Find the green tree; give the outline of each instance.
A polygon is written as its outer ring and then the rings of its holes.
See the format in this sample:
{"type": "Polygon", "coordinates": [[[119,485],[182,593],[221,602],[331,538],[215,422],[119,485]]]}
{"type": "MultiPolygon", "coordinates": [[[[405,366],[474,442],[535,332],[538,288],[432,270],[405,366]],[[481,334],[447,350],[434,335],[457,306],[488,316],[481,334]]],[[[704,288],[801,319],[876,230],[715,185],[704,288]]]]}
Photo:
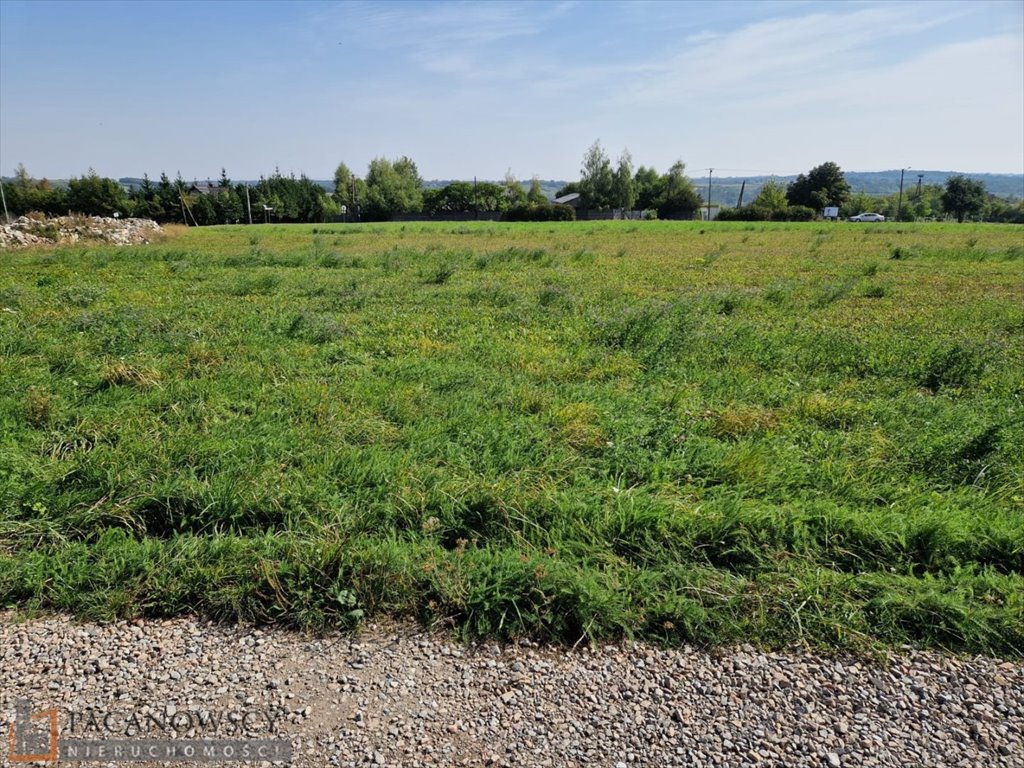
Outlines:
{"type": "Polygon", "coordinates": [[[328,198],[323,188],[302,174],[298,181],[291,179],[294,197],[296,202],[296,213],[299,221],[308,222],[324,222],[333,211],[338,209],[329,204],[328,198]]]}
{"type": "Polygon", "coordinates": [[[631,211],[637,199],[633,176],[633,161],[628,149],[624,149],[619,159],[612,181],[612,196],[615,207],[631,211]]]}
{"type": "Polygon", "coordinates": [[[810,170],[807,175],[801,174],[787,186],[787,198],[790,205],[806,206],[818,211],[827,206],[843,206],[850,194],[850,188],[840,167],[835,162],[826,162],[810,170]]]}
{"type": "Polygon", "coordinates": [[[139,193],[142,200],[149,201],[154,199],[156,192],[156,187],[149,178],[148,174],[144,173],[141,184],[139,188],[139,193]]]}
{"type": "Polygon", "coordinates": [[[526,194],[521,184],[509,168],[505,175],[503,184],[505,192],[506,204],[503,209],[516,205],[520,205],[526,202],[526,194]]]}
{"type": "Polygon", "coordinates": [[[657,208],[659,198],[663,193],[664,181],[654,168],[640,166],[634,176],[634,189],[636,196],[636,204],[640,209],[648,210],[657,208]]]}
{"type": "Polygon", "coordinates": [[[432,214],[455,213],[463,213],[472,212],[475,207],[473,186],[472,182],[455,181],[439,189],[425,190],[423,194],[423,211],[432,214]]]}
{"type": "Polygon", "coordinates": [[[600,141],[596,140],[588,150],[584,157],[581,169],[580,191],[585,203],[586,207],[596,209],[609,208],[614,204],[613,191],[613,180],[614,176],[609,158],[601,146],[600,141]]]}
{"type": "Polygon", "coordinates": [[[774,179],[768,179],[761,188],[753,202],[753,206],[757,208],[762,208],[771,212],[783,211],[788,205],[785,185],[774,179]]]}
{"type": "Polygon", "coordinates": [[[166,172],[162,172],[156,188],[156,199],[162,209],[168,212],[168,216],[173,215],[169,212],[178,210],[179,204],[178,196],[166,172]]]}
{"type": "Polygon", "coordinates": [[[396,214],[420,211],[423,205],[422,182],[415,164],[409,157],[403,157],[393,162],[383,158],[376,158],[370,162],[366,178],[366,199],[365,208],[370,216],[377,219],[386,219],[396,214]]]}
{"type": "Polygon", "coordinates": [[[15,187],[26,191],[30,186],[32,182],[32,178],[23,164],[24,163],[19,163],[15,171],[15,187]]]}
{"type": "Polygon", "coordinates": [[[65,189],[53,187],[47,179],[43,178],[35,183],[33,187],[29,192],[29,198],[32,209],[41,211],[49,215],[60,215],[66,213],[68,209],[67,200],[67,193],[65,189]]]}
{"type": "Polygon", "coordinates": [[[400,180],[407,195],[409,213],[421,210],[423,181],[413,160],[405,155],[394,162],[394,169],[400,180]]]}
{"type": "Polygon", "coordinates": [[[926,184],[914,189],[909,201],[916,219],[937,217],[942,212],[942,204],[941,200],[944,189],[941,185],[933,184],[926,184]]]}
{"type": "Polygon", "coordinates": [[[102,216],[110,216],[116,212],[125,212],[127,205],[127,197],[122,187],[112,179],[100,177],[91,168],[88,173],[79,178],[72,178],[68,185],[68,204],[74,210],[85,215],[102,216]]]}
{"type": "Polygon", "coordinates": [[[355,215],[365,199],[366,187],[365,182],[354,175],[343,161],[337,166],[334,176],[335,189],[334,194],[334,199],[339,206],[346,206],[346,214],[355,215]]]}
{"type": "MultiPolygon", "coordinates": [[[[273,221],[292,222],[322,222],[337,212],[336,203],[321,186],[303,175],[297,178],[292,173],[287,177],[282,176],[276,168],[274,174],[267,178],[261,177],[257,184],[249,188],[250,199],[255,222],[268,218],[273,221]],[[272,208],[272,212],[265,211],[264,206],[272,208]]],[[[244,202],[246,187],[239,184],[235,191],[240,204],[244,202]]]]}
{"type": "Polygon", "coordinates": [[[288,212],[284,200],[274,192],[270,192],[265,199],[263,205],[270,210],[264,210],[264,216],[265,220],[274,221],[280,221],[288,216],[288,212]]]}
{"type": "Polygon", "coordinates": [[[527,202],[531,204],[541,204],[549,202],[543,192],[540,180],[538,176],[534,175],[531,180],[529,191],[527,193],[527,202]]]}
{"type": "Polygon", "coordinates": [[[299,220],[299,209],[297,197],[294,188],[294,181],[281,175],[280,170],[276,167],[274,172],[270,177],[260,179],[256,186],[259,191],[262,205],[269,207],[272,211],[264,211],[264,219],[268,218],[273,221],[281,221],[286,222],[299,220]]]}
{"type": "Polygon", "coordinates": [[[15,183],[4,185],[7,208],[9,213],[16,216],[35,211],[55,215],[67,212],[67,190],[55,188],[45,179],[36,181],[28,173],[23,165],[19,164],[15,174],[15,183]]]}
{"type": "Polygon", "coordinates": [[[968,216],[974,217],[981,213],[984,208],[986,200],[985,188],[982,182],[973,180],[963,175],[956,175],[948,178],[941,199],[943,210],[947,213],[955,216],[958,222],[962,223],[968,216]]]}
{"type": "Polygon", "coordinates": [[[132,216],[154,219],[159,222],[167,221],[167,215],[157,198],[158,187],[153,182],[145,172],[138,188],[130,192],[128,196],[132,204],[132,216]]]}
{"type": "Polygon", "coordinates": [[[689,178],[685,175],[685,164],[680,160],[673,164],[662,180],[662,191],[657,200],[658,218],[675,218],[692,216],[701,206],[701,199],[689,178]]]}
{"type": "Polygon", "coordinates": [[[236,189],[231,187],[226,187],[215,196],[214,203],[217,221],[224,224],[232,224],[241,222],[245,214],[243,198],[240,198],[236,189]]]}
{"type": "Polygon", "coordinates": [[[218,223],[216,205],[209,195],[203,194],[193,194],[186,196],[186,201],[189,206],[192,216],[191,216],[199,226],[204,226],[218,223]]]}
{"type": "Polygon", "coordinates": [[[985,212],[985,221],[993,222],[1023,224],[1024,220],[1024,200],[1018,199],[1006,199],[993,196],[989,196],[985,212]]]}
{"type": "Polygon", "coordinates": [[[508,208],[507,189],[505,185],[492,182],[478,182],[473,185],[473,197],[474,203],[473,210],[490,212],[503,211],[508,208]]]}

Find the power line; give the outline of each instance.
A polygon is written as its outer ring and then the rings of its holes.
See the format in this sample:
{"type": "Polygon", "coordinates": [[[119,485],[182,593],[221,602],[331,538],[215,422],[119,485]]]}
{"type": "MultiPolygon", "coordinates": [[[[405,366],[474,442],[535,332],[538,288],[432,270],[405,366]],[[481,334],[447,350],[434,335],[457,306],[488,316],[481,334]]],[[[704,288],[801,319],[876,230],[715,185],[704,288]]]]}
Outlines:
{"type": "Polygon", "coordinates": [[[720,172],[726,172],[737,173],[739,172],[756,174],[768,176],[773,176],[780,175],[772,171],[754,169],[738,169],[715,167],[714,169],[705,167],[694,170],[706,171],[717,170],[720,172]]]}

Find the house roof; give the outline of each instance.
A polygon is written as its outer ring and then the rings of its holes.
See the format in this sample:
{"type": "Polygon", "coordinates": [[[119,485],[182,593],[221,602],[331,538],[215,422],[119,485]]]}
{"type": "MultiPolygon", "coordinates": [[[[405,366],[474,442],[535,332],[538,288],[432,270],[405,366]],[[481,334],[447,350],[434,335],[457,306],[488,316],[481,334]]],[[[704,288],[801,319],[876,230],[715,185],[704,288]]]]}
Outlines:
{"type": "Polygon", "coordinates": [[[580,197],[580,193],[569,193],[569,194],[553,199],[553,203],[558,204],[566,204],[576,200],[580,197]]]}
{"type": "Polygon", "coordinates": [[[205,182],[196,182],[191,185],[188,192],[192,192],[207,195],[217,195],[229,188],[221,187],[217,183],[205,182]]]}

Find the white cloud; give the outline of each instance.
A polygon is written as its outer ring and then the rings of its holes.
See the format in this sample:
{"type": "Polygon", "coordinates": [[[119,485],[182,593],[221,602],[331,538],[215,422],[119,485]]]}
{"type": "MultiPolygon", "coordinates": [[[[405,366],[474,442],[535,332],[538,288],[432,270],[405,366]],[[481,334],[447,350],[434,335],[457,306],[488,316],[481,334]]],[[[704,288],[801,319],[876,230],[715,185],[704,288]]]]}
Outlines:
{"type": "MultiPolygon", "coordinates": [[[[413,118],[414,137],[407,122],[374,130],[373,140],[479,170],[491,162],[499,165],[532,163],[544,174],[570,173],[588,143],[599,137],[610,152],[631,146],[636,161],[664,168],[681,155],[694,167],[717,164],[789,173],[832,158],[851,171],[904,166],[993,170],[1020,167],[1022,122],[1021,45],[1011,34],[957,42],[957,25],[972,5],[889,4],[798,14],[809,5],[784,8],[785,15],[731,29],[694,20],[676,50],[664,55],[634,43],[600,51],[549,44],[555,25],[580,21],[561,18],[568,8],[498,4],[473,6],[445,4],[403,14],[366,7],[365,43],[413,68],[387,81],[369,80],[354,109],[369,119],[401,109],[413,118]],[[493,159],[493,142],[500,142],[505,157],[493,159]],[[477,148],[475,136],[487,136],[491,144],[477,148]],[[984,143],[973,137],[985,130],[984,143]]],[[[647,24],[659,23],[655,5],[647,24]]]]}
{"type": "Polygon", "coordinates": [[[878,46],[886,41],[919,32],[948,22],[951,17],[926,14],[919,7],[895,5],[869,8],[845,13],[815,13],[801,17],[775,19],[748,25],[716,38],[694,43],[667,59],[650,63],[651,74],[643,84],[631,91],[629,99],[634,102],[679,102],[707,96],[717,99],[755,96],[769,92],[774,96],[804,92],[818,84],[823,84],[848,67],[867,63],[877,57],[878,46]]]}
{"type": "Polygon", "coordinates": [[[684,41],[688,45],[693,45],[705,43],[711,40],[716,40],[720,38],[721,34],[707,30],[687,36],[684,41]]]}
{"type": "Polygon", "coordinates": [[[346,30],[358,30],[359,44],[372,48],[402,52],[427,72],[439,72],[449,74],[469,74],[477,67],[485,65],[486,54],[497,45],[510,40],[540,36],[551,23],[573,7],[575,3],[567,2],[554,4],[493,2],[481,3],[450,2],[437,4],[417,3],[394,6],[382,6],[359,3],[342,5],[341,25],[346,30]]]}
{"type": "Polygon", "coordinates": [[[936,47],[896,66],[851,71],[836,81],[831,97],[822,105],[823,121],[831,114],[847,116],[849,124],[840,126],[844,135],[877,135],[885,125],[885,142],[871,152],[865,150],[853,160],[861,168],[911,164],[919,168],[950,168],[969,171],[1005,168],[1024,172],[1024,46],[1019,36],[1001,35],[936,47]],[[878,162],[878,151],[889,161],[878,162]]]}

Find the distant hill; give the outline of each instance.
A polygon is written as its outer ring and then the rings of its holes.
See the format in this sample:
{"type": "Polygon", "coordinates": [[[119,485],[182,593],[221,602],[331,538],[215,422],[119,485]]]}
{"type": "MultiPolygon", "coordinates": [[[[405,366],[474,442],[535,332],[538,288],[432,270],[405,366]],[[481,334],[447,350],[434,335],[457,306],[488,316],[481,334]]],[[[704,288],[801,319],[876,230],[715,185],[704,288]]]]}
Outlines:
{"type": "MultiPolygon", "coordinates": [[[[747,183],[743,192],[743,203],[749,203],[755,198],[763,184],[771,177],[765,176],[743,177],[712,177],[712,202],[735,207],[743,181],[747,183]]],[[[874,172],[845,172],[845,176],[853,192],[862,192],[873,195],[885,195],[898,193],[900,185],[900,169],[874,172]]],[[[1004,198],[1024,198],[1024,174],[986,174],[964,173],[966,177],[983,182],[988,193],[1004,198]]],[[[909,170],[904,175],[904,192],[917,186],[919,173],[922,177],[921,182],[926,185],[944,185],[947,178],[958,173],[954,171],[937,171],[909,170]]],[[[707,199],[707,176],[690,178],[703,198],[707,199]]],[[[779,182],[787,184],[795,179],[795,175],[773,177],[779,182]]]]}
{"type": "MultiPolygon", "coordinates": [[[[862,191],[871,194],[891,194],[899,191],[900,170],[897,169],[877,172],[858,172],[846,173],[847,180],[855,191],[862,191]]],[[[988,193],[999,197],[1010,198],[1024,198],[1024,174],[991,174],[965,173],[969,178],[983,182],[988,193]]],[[[909,186],[916,186],[919,174],[922,178],[922,184],[943,185],[948,177],[958,174],[954,171],[932,171],[910,169],[904,174],[904,191],[909,186]]]]}

